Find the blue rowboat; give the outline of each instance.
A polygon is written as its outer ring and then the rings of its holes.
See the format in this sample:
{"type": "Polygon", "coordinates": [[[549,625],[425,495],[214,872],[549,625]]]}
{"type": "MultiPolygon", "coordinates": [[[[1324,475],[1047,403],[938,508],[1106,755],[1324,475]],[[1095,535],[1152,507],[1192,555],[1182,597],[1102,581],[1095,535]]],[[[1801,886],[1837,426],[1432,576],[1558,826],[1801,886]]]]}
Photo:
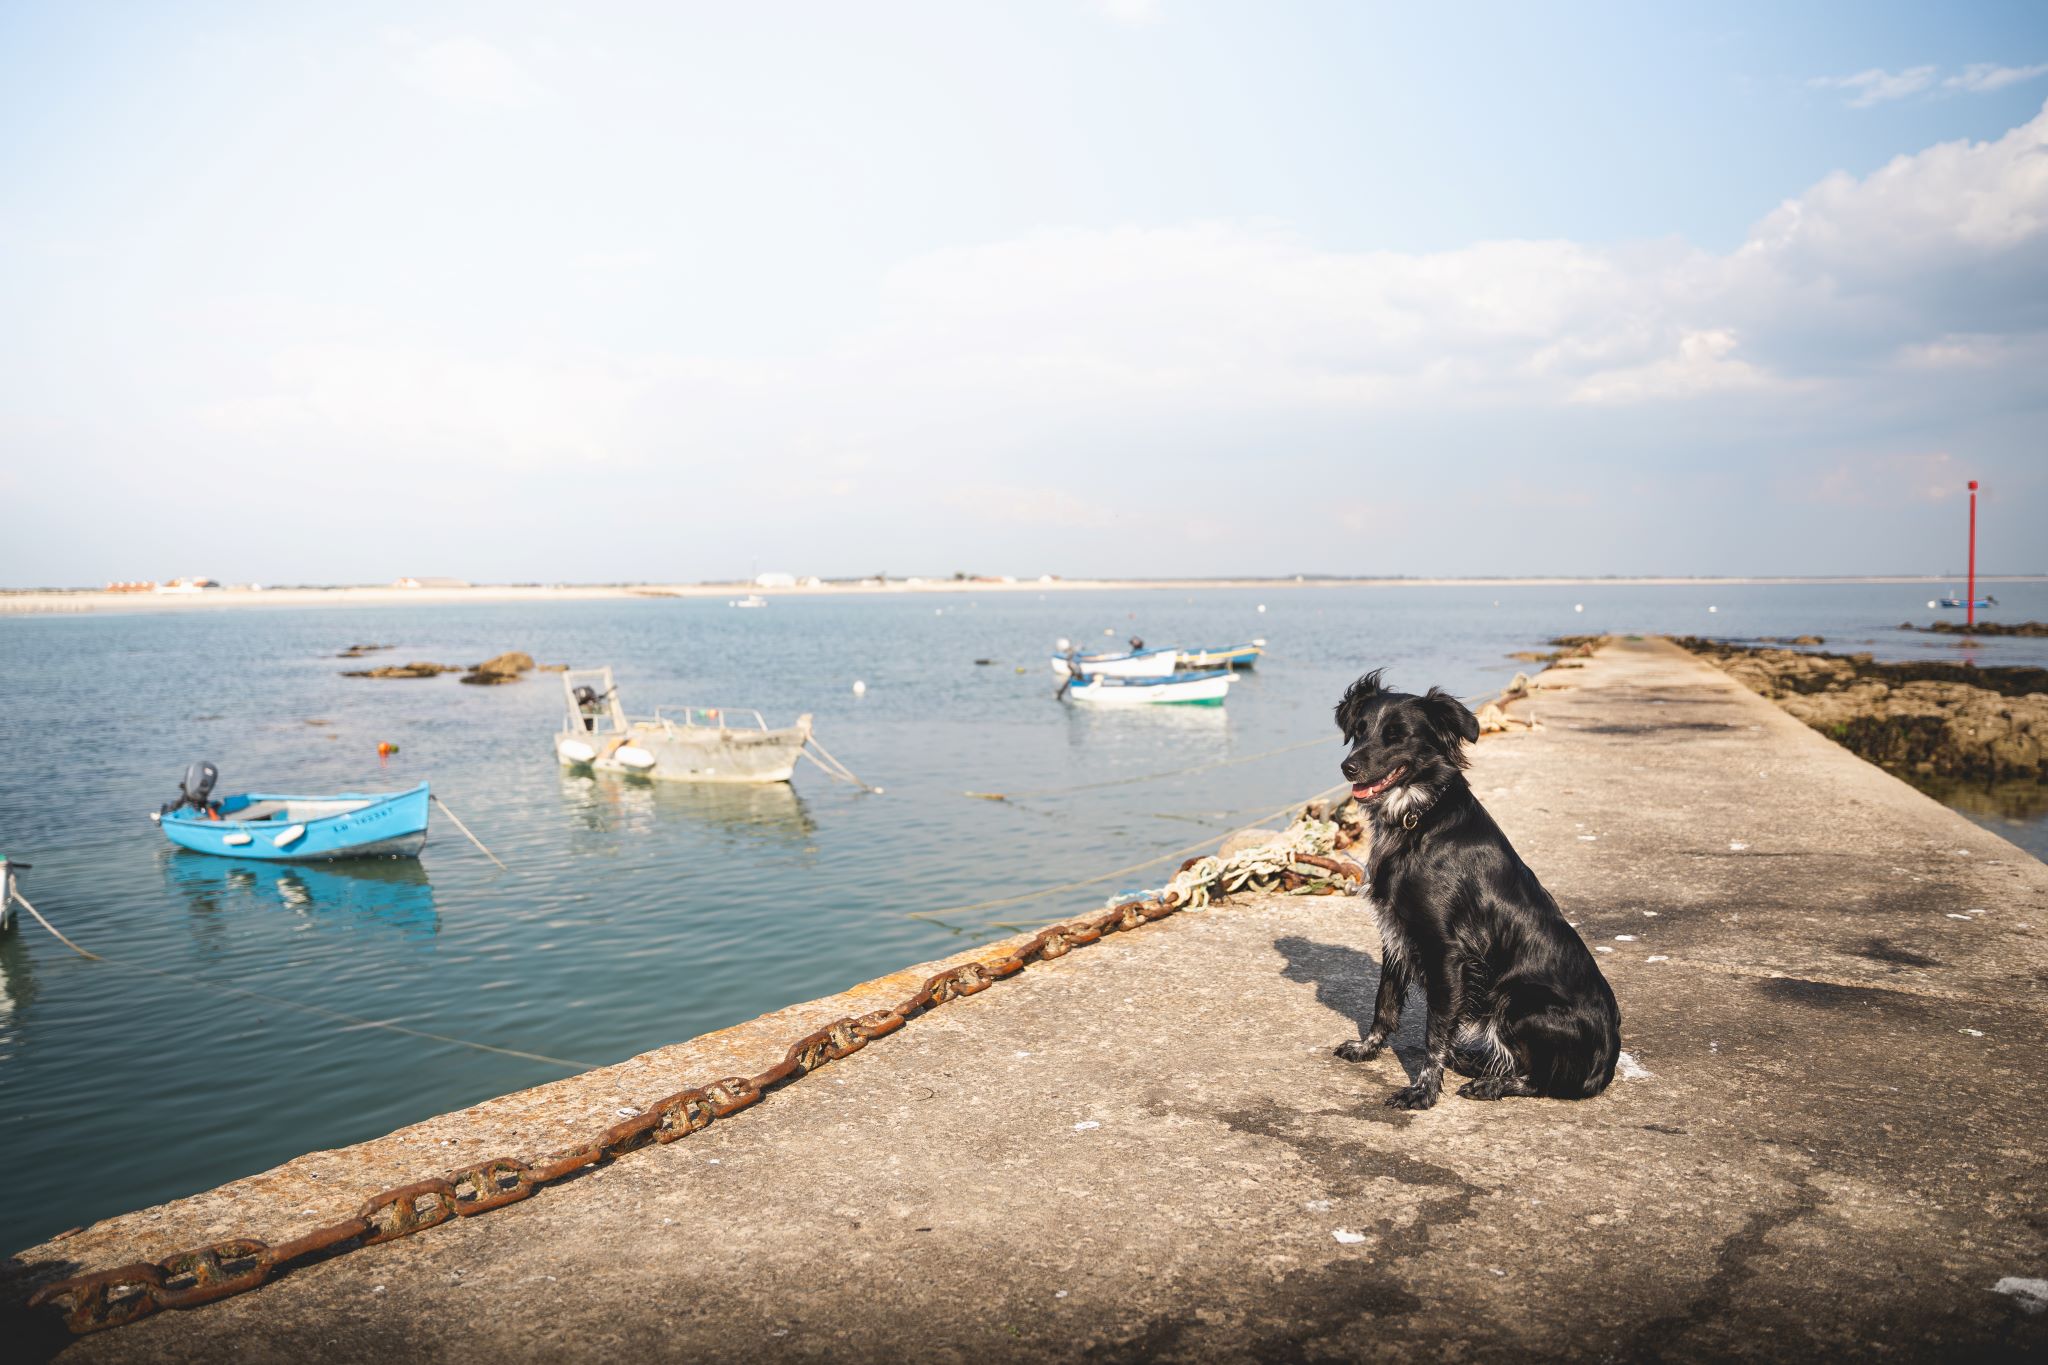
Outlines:
{"type": "Polygon", "coordinates": [[[425,782],[403,792],[311,796],[251,793],[237,795],[190,810],[165,811],[154,817],[170,842],[188,850],[230,857],[276,861],[319,861],[343,858],[417,856],[426,841],[430,799],[429,784],[425,782]]]}

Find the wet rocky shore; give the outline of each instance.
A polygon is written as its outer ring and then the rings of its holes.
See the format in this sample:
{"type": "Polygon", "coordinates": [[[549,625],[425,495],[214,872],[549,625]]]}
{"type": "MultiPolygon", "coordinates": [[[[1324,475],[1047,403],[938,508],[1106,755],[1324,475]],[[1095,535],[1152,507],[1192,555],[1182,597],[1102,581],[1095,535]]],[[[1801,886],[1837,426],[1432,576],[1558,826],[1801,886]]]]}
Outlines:
{"type": "Polygon", "coordinates": [[[1795,649],[1749,646],[1693,637],[1677,637],[1675,642],[1869,761],[1923,786],[1965,783],[2048,787],[2048,669],[2031,667],[1985,667],[1937,661],[1878,662],[1868,653],[1839,654],[1795,649]]]}

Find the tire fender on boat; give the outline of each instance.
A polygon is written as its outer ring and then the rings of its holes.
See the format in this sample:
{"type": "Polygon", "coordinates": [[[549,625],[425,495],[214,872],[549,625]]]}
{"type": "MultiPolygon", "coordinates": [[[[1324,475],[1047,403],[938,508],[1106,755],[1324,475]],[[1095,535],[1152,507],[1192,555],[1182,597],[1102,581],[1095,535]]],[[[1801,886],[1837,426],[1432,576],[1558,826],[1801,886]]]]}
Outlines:
{"type": "Polygon", "coordinates": [[[302,824],[295,824],[284,830],[274,837],[273,844],[278,847],[283,848],[295,842],[304,836],[307,828],[302,824]]]}
{"type": "Polygon", "coordinates": [[[635,770],[644,771],[651,769],[656,765],[655,755],[646,749],[636,745],[628,744],[620,746],[614,753],[615,759],[622,765],[635,770]]]}
{"type": "Polygon", "coordinates": [[[596,757],[596,750],[586,742],[576,739],[568,739],[558,744],[558,756],[574,763],[585,764],[592,762],[596,757]]]}
{"type": "Polygon", "coordinates": [[[223,836],[223,843],[230,846],[241,846],[251,844],[252,836],[245,832],[236,831],[223,836]]]}

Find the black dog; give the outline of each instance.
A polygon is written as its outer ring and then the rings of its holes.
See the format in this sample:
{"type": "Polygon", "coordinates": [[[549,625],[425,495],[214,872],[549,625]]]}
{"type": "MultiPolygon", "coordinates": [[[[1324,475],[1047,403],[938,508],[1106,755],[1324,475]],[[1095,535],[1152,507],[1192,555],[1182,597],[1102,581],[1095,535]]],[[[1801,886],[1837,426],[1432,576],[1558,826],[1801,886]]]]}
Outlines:
{"type": "Polygon", "coordinates": [[[1336,1049],[1345,1060],[1362,1061],[1379,1054],[1397,1027],[1408,985],[1418,980],[1425,990],[1427,1059],[1418,1077],[1386,1102],[1397,1109],[1427,1109],[1437,1102],[1446,1066],[1473,1078],[1458,1094],[1487,1101],[1505,1096],[1592,1097],[1611,1081],[1620,1048],[1618,1005],[1591,953],[1476,798],[1463,775],[1465,744],[1478,739],[1477,721],[1460,701],[1434,688],[1422,696],[1383,691],[1378,670],[1352,684],[1336,707],[1336,722],[1353,749],[1340,767],[1371,814],[1373,828],[1367,886],[1384,947],[1374,1020],[1368,1035],[1336,1049]]]}

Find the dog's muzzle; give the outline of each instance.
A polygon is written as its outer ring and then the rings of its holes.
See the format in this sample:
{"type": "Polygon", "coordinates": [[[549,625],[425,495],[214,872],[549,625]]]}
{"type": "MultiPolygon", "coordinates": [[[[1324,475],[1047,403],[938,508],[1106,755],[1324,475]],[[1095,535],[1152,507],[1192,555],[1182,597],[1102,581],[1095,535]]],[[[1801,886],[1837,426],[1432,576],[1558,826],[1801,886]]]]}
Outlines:
{"type": "Polygon", "coordinates": [[[1378,781],[1368,786],[1352,785],[1352,796],[1363,803],[1375,800],[1398,781],[1407,771],[1405,765],[1399,765],[1378,781]]]}

